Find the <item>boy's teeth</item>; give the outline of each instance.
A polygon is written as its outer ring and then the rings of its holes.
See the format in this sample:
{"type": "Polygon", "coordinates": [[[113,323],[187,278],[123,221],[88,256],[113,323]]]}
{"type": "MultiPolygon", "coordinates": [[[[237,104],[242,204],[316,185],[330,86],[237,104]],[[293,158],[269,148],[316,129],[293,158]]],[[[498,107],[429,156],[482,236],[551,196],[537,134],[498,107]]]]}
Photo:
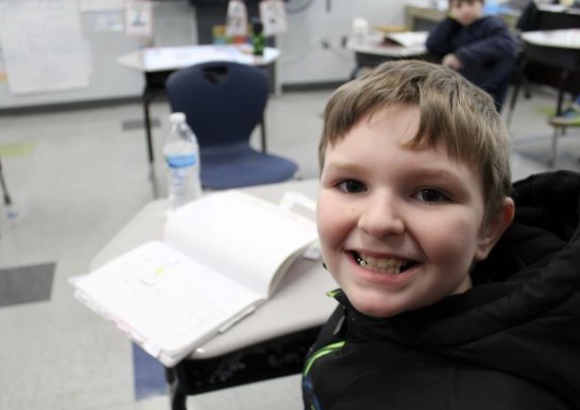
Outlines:
{"type": "Polygon", "coordinates": [[[402,260],[391,258],[377,258],[369,256],[364,256],[355,253],[355,258],[359,265],[376,270],[388,273],[396,274],[401,273],[401,267],[407,264],[402,260]]]}

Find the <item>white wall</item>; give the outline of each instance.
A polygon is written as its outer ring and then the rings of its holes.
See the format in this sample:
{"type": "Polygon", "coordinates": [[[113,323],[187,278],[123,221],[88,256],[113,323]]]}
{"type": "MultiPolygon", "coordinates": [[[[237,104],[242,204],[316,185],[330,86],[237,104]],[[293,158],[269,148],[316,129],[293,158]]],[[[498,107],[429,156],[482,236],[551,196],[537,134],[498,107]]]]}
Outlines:
{"type": "MultiPolygon", "coordinates": [[[[342,47],[342,38],[350,33],[352,19],[357,15],[366,18],[371,25],[403,25],[405,0],[312,0],[310,7],[299,13],[289,15],[289,31],[278,36],[277,43],[282,55],[278,63],[277,74],[282,85],[334,82],[348,79],[354,67],[354,54],[342,47]],[[322,47],[323,40],[330,44],[328,48],[322,47]]],[[[63,92],[51,92],[28,95],[14,95],[9,93],[6,83],[0,83],[0,110],[5,109],[63,103],[80,102],[138,96],[142,93],[143,79],[141,74],[118,66],[115,60],[120,56],[136,50],[140,47],[139,40],[127,37],[121,32],[96,31],[93,13],[81,13],[83,35],[90,44],[93,64],[89,87],[63,92]]],[[[154,41],[156,46],[197,44],[197,28],[195,22],[195,9],[186,0],[156,2],[154,9],[154,41]]],[[[295,8],[309,0],[289,0],[288,7],[295,8]]]]}
{"type": "MultiPolygon", "coordinates": [[[[298,14],[289,14],[289,31],[278,36],[278,45],[281,50],[282,54],[278,71],[282,85],[339,81],[349,78],[354,66],[354,54],[342,47],[342,38],[350,33],[352,19],[357,16],[363,17],[372,25],[404,25],[404,0],[313,0],[310,8],[298,14]],[[324,39],[330,44],[330,48],[325,48],[321,45],[324,39]],[[330,4],[330,11],[327,10],[327,4],[330,4]]],[[[304,0],[290,0],[288,7],[304,3],[304,0]]]]}

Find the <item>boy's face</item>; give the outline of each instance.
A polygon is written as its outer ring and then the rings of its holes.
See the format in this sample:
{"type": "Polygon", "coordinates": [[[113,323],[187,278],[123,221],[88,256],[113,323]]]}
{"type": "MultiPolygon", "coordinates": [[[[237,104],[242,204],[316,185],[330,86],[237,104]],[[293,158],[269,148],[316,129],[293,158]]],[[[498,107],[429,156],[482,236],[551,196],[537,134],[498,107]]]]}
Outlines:
{"type": "Polygon", "coordinates": [[[484,213],[484,201],[482,185],[476,169],[468,164],[451,160],[443,146],[433,149],[411,150],[400,145],[412,138],[418,129],[419,113],[416,107],[394,107],[361,121],[341,140],[326,149],[325,161],[321,176],[317,215],[318,228],[324,260],[329,270],[357,309],[371,316],[386,317],[432,304],[450,295],[463,292],[472,286],[468,272],[473,262],[485,258],[495,242],[483,234],[481,230],[484,213]]]}
{"type": "Polygon", "coordinates": [[[473,1],[463,1],[451,0],[449,4],[450,12],[451,17],[457,21],[462,25],[467,26],[471,24],[478,19],[483,15],[483,3],[477,0],[473,1]]]}

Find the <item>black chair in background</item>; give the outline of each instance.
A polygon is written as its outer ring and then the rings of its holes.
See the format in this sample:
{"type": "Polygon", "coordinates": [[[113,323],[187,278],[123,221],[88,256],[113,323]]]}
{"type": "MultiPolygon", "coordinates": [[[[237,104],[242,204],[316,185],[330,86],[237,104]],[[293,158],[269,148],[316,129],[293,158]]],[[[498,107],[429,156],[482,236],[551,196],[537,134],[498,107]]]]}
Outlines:
{"type": "Polygon", "coordinates": [[[520,7],[522,11],[520,16],[516,24],[516,28],[518,37],[519,49],[512,80],[513,86],[509,108],[505,122],[509,125],[512,119],[513,113],[518,97],[520,89],[523,85],[524,91],[524,95],[526,99],[531,98],[531,90],[525,73],[526,63],[523,53],[523,45],[519,34],[523,32],[538,30],[539,26],[539,9],[534,0],[527,0],[520,7]]]}
{"type": "Polygon", "coordinates": [[[173,73],[166,82],[166,91],[172,112],[185,112],[188,123],[197,137],[200,149],[201,165],[201,180],[203,187],[213,189],[224,189],[281,182],[295,177],[298,169],[296,163],[283,157],[267,153],[266,148],[264,121],[264,113],[269,95],[269,83],[267,73],[260,68],[233,62],[209,62],[188,67],[173,73]],[[250,146],[250,136],[259,123],[262,128],[262,152],[250,146]]]}

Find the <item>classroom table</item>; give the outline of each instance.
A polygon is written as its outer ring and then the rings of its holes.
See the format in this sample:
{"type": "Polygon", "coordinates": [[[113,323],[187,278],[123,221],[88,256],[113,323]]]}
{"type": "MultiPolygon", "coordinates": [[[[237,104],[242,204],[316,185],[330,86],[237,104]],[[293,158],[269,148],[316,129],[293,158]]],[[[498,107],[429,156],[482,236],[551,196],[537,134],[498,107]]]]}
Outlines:
{"type": "Polygon", "coordinates": [[[347,38],[346,44],[346,48],[354,52],[356,61],[356,67],[352,75],[353,79],[359,70],[364,67],[372,68],[378,65],[383,61],[418,58],[426,59],[427,51],[425,44],[427,32],[408,32],[406,33],[393,33],[393,36],[410,35],[409,39],[404,45],[387,39],[385,34],[379,33],[374,33],[361,37],[352,35],[347,38]]]}
{"type": "MultiPolygon", "coordinates": [[[[273,63],[280,56],[280,52],[277,48],[266,47],[263,56],[256,56],[252,54],[251,45],[201,45],[170,47],[147,48],[124,55],[117,59],[117,63],[123,67],[140,72],[144,75],[145,83],[142,96],[147,149],[150,171],[150,179],[154,174],[154,155],[152,139],[149,107],[155,96],[164,90],[166,81],[170,74],[180,69],[196,64],[212,61],[230,61],[257,66],[267,66],[273,63]]],[[[262,143],[265,144],[265,130],[262,126],[262,143]]]]}
{"type": "MultiPolygon", "coordinates": [[[[335,300],[324,295],[338,286],[322,265],[322,261],[300,258],[290,268],[273,297],[265,304],[231,328],[196,349],[189,358],[180,362],[172,369],[167,369],[168,380],[171,384],[171,401],[173,410],[185,410],[186,396],[299,372],[301,368],[303,356],[319,328],[324,323],[336,306],[335,300]],[[240,369],[234,368],[229,370],[228,380],[221,381],[212,373],[213,381],[198,380],[207,376],[216,368],[246,353],[254,357],[245,364],[253,368],[240,369]],[[270,363],[273,356],[279,359],[276,365],[270,363]],[[236,371],[242,375],[236,378],[236,371]]],[[[167,204],[165,199],[158,199],[147,204],[104,246],[91,262],[90,267],[92,271],[119,255],[149,240],[161,238],[166,216],[167,204]]],[[[245,188],[240,190],[278,204],[285,192],[297,192],[315,199],[319,181],[311,179],[245,188]]],[[[304,216],[314,218],[314,211],[301,211],[304,216]]]]}
{"type": "Polygon", "coordinates": [[[523,54],[526,61],[535,61],[556,68],[560,71],[560,77],[558,87],[558,95],[556,105],[556,115],[561,114],[566,84],[569,77],[572,73],[580,71],[580,29],[561,29],[559,30],[546,30],[523,32],[521,36],[523,43],[523,54]]]}

